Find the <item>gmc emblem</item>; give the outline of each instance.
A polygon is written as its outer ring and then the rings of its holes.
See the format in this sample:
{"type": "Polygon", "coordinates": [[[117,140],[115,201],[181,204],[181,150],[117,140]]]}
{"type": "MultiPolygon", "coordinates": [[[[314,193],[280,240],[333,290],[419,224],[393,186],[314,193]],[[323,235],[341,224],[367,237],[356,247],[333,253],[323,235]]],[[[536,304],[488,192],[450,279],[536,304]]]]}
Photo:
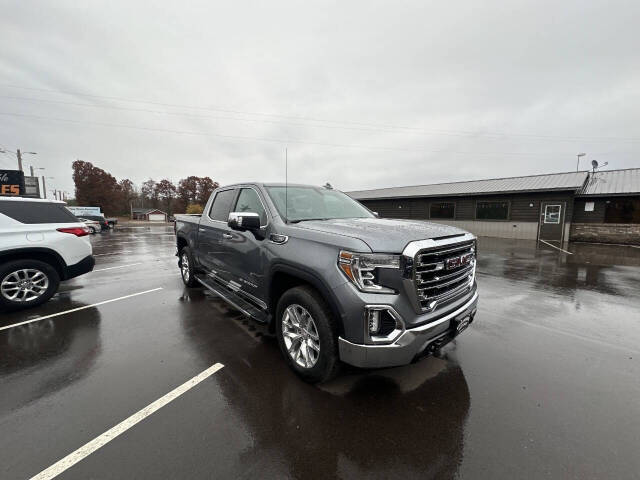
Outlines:
{"type": "Polygon", "coordinates": [[[473,257],[473,253],[468,253],[461,256],[452,257],[445,260],[445,270],[453,270],[463,266],[468,265],[471,261],[473,257]]]}

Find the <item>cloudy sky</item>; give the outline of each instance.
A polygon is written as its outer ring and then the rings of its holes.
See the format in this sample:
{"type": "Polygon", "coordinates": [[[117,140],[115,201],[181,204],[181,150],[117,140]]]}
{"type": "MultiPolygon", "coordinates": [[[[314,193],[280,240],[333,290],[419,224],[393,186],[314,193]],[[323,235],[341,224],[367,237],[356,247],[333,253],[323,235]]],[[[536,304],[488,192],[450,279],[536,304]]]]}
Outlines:
{"type": "MultiPolygon", "coordinates": [[[[0,148],[38,152],[25,158],[25,164],[43,167],[56,188],[73,192],[70,163],[78,157],[103,168],[119,179],[128,177],[138,184],[148,178],[175,180],[190,175],[207,175],[224,184],[244,180],[277,181],[284,180],[284,150],[289,149],[289,181],[322,184],[327,181],[344,190],[575,170],[577,153],[585,151],[584,166],[592,159],[609,162],[609,168],[640,167],[640,1],[625,1],[405,1],[265,2],[232,1],[145,2],[5,1],[0,2],[0,148]]],[[[0,169],[15,166],[15,156],[0,153],[0,169]]]]}

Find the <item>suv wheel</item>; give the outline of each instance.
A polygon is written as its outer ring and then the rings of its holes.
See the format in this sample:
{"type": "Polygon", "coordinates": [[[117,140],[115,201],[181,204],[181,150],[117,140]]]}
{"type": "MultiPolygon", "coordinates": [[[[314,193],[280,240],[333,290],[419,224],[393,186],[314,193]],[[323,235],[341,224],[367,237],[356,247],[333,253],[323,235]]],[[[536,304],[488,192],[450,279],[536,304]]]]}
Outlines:
{"type": "Polygon", "coordinates": [[[179,265],[183,282],[187,287],[195,287],[197,284],[194,274],[194,264],[190,249],[187,247],[185,247],[180,250],[179,265]]]}
{"type": "Polygon", "coordinates": [[[290,367],[304,380],[312,383],[323,382],[335,377],[339,371],[340,365],[338,352],[337,331],[333,317],[322,297],[310,287],[296,287],[285,292],[279,300],[276,315],[276,333],[281,351],[290,367]]]}
{"type": "Polygon", "coordinates": [[[5,310],[14,310],[39,305],[50,299],[57,292],[60,281],[57,271],[49,264],[41,261],[24,259],[10,262],[0,265],[0,307],[5,310]]]}

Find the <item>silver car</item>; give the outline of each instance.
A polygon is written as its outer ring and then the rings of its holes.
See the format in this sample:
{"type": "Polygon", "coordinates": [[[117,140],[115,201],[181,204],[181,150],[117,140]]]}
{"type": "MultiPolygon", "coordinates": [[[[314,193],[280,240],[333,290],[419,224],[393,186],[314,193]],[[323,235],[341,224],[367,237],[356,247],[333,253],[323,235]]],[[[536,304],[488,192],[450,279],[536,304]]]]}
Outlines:
{"type": "Polygon", "coordinates": [[[94,220],[83,218],[79,218],[79,220],[85,224],[88,228],[91,234],[94,234],[101,231],[101,226],[99,222],[94,220]]]}

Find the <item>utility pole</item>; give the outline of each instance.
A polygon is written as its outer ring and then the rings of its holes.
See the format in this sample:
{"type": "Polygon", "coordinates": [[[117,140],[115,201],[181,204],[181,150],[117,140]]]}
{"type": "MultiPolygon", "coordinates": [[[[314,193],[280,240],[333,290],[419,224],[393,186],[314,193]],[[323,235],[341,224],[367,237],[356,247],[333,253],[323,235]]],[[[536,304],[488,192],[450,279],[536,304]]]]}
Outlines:
{"type": "Polygon", "coordinates": [[[43,190],[44,197],[43,198],[47,199],[47,194],[45,177],[43,174],[42,178],[43,190]]]}
{"type": "Polygon", "coordinates": [[[30,167],[30,171],[31,177],[34,177],[35,176],[34,172],[34,168],[32,164],[30,167]]]}
{"type": "Polygon", "coordinates": [[[23,171],[22,158],[20,149],[17,149],[16,153],[18,161],[18,170],[22,172],[23,171]]]}

